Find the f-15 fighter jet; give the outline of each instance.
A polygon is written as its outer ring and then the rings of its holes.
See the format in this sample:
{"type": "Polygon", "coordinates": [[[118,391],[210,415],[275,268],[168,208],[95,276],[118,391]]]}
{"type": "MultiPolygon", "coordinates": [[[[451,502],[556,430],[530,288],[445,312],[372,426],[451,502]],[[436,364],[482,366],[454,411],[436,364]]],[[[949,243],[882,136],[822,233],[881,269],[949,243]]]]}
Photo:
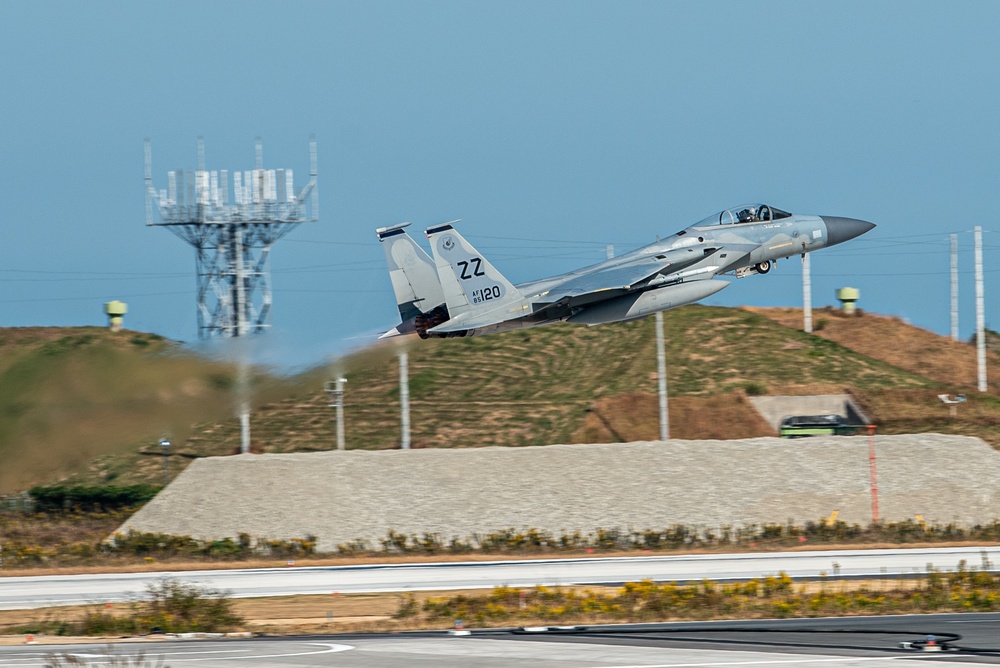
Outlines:
{"type": "Polygon", "coordinates": [[[403,230],[409,223],[376,230],[384,249],[402,323],[382,336],[386,337],[415,332],[422,338],[476,336],[538,326],[561,321],[590,325],[631,320],[707,298],[730,284],[719,276],[744,276],[768,273],[777,260],[846,242],[876,227],[872,223],[851,218],[793,214],[765,204],[751,204],[724,210],[668,237],[615,258],[554,277],[513,285],[449,223],[429,227],[425,233],[431,244],[433,259],[403,230]]]}

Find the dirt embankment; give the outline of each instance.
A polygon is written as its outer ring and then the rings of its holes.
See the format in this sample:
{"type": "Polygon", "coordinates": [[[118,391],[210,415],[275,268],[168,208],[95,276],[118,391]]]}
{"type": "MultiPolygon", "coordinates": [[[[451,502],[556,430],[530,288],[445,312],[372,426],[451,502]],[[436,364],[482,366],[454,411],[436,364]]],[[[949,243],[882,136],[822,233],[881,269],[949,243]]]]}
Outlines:
{"type": "MultiPolygon", "coordinates": [[[[977,383],[977,363],[975,346],[965,341],[956,341],[912,325],[897,317],[862,313],[850,317],[835,309],[827,308],[813,311],[813,333],[864,355],[884,362],[962,391],[975,388],[977,383]]],[[[743,307],[747,311],[759,314],[793,329],[801,329],[803,320],[802,309],[783,308],[743,307]]],[[[993,380],[989,386],[994,393],[1000,391],[1000,380],[993,380]]],[[[1000,356],[991,351],[990,365],[1000,363],[1000,356]]]]}
{"type": "MultiPolygon", "coordinates": [[[[677,396],[669,397],[668,410],[671,437],[679,439],[713,439],[725,440],[777,435],[747,400],[744,392],[734,391],[705,397],[677,396]]],[[[631,393],[600,398],[588,409],[582,425],[573,435],[572,441],[580,443],[598,443],[648,441],[659,439],[659,417],[658,396],[646,393],[631,393]]]]}

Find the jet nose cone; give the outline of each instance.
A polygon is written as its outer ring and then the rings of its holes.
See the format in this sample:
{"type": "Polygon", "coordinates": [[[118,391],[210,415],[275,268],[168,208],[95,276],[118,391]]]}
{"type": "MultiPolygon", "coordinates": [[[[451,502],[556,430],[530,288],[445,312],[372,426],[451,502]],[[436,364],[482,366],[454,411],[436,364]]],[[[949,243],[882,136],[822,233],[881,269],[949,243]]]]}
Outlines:
{"type": "Polygon", "coordinates": [[[827,247],[853,239],[869,231],[875,227],[875,224],[862,220],[849,218],[826,216],[821,216],[827,227],[828,234],[827,247]]]}

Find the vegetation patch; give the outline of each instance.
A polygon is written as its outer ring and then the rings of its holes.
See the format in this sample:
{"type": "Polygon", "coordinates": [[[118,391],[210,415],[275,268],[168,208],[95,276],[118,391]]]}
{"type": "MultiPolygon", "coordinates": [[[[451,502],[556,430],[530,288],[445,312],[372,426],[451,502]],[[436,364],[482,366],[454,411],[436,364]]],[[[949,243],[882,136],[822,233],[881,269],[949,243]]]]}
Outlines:
{"type": "Polygon", "coordinates": [[[75,541],[29,543],[13,539],[0,543],[0,568],[7,569],[46,566],[62,566],[135,563],[153,563],[159,561],[242,561],[264,558],[290,559],[315,555],[316,538],[312,536],[287,540],[258,538],[242,533],[234,539],[229,537],[215,540],[203,540],[186,536],[130,531],[124,534],[114,534],[110,539],[95,542],[75,541]]]}
{"type": "MultiPolygon", "coordinates": [[[[0,491],[18,491],[47,480],[76,485],[162,483],[164,454],[155,444],[169,432],[168,476],[175,476],[195,457],[229,455],[240,449],[240,425],[233,412],[235,371],[231,366],[183,352],[175,343],[137,332],[110,333],[100,328],[33,328],[0,330],[0,491]]],[[[865,401],[880,433],[929,432],[975,435],[1000,448],[1000,404],[996,400],[999,380],[986,395],[974,393],[976,370],[975,347],[909,325],[899,319],[867,314],[848,317],[834,309],[818,309],[814,333],[803,333],[801,309],[737,309],[692,305],[668,311],[664,317],[672,436],[676,438],[743,438],[774,433],[741,405],[747,395],[851,393],[865,401]],[[935,397],[942,393],[968,395],[955,420],[935,397]]],[[[473,447],[652,439],[658,437],[654,319],[589,328],[561,325],[484,337],[403,342],[409,353],[412,447],[473,447]]],[[[347,377],[346,432],[348,449],[385,449],[399,447],[397,345],[372,347],[337,361],[336,368],[320,367],[285,380],[255,374],[252,386],[254,421],[252,452],[282,453],[334,449],[335,423],[323,385],[330,377],[347,377]]]]}
{"type": "Polygon", "coordinates": [[[169,578],[163,578],[148,585],[144,595],[140,595],[124,606],[88,610],[78,619],[51,618],[5,628],[1,632],[9,634],[35,634],[92,636],[115,635],[143,635],[152,633],[227,632],[244,624],[245,620],[234,611],[232,600],[228,593],[169,578]]]}
{"type": "Polygon", "coordinates": [[[72,511],[49,513],[0,512],[0,570],[28,569],[41,567],[116,566],[162,563],[235,562],[265,559],[338,558],[381,558],[397,555],[417,556],[487,554],[546,556],[551,555],[622,552],[761,551],[801,547],[1000,542],[1000,521],[968,527],[951,524],[928,524],[911,520],[863,525],[823,520],[798,525],[790,523],[711,528],[680,525],[648,530],[598,528],[592,532],[561,532],[557,534],[533,528],[522,529],[510,528],[458,538],[445,538],[436,533],[412,534],[391,531],[375,545],[360,539],[338,545],[335,553],[317,553],[315,536],[287,539],[266,539],[245,534],[212,540],[166,534],[131,531],[108,536],[127,519],[130,511],[122,509],[103,513],[72,511]]]}
{"type": "Polygon", "coordinates": [[[467,625],[492,626],[522,622],[563,624],[574,623],[645,622],[672,620],[743,619],[949,612],[982,612],[1000,609],[1000,576],[981,570],[969,569],[964,561],[955,572],[947,573],[932,570],[910,582],[884,581],[882,587],[840,587],[824,578],[818,585],[796,585],[787,574],[736,583],[719,583],[708,579],[689,584],[659,583],[648,580],[628,583],[613,593],[537,586],[526,590],[502,586],[487,594],[429,598],[420,606],[413,597],[403,597],[396,612],[397,619],[421,620],[432,626],[460,619],[467,625]]]}
{"type": "Polygon", "coordinates": [[[99,511],[123,508],[135,508],[154,498],[161,488],[153,485],[145,484],[118,486],[109,485],[99,486],[75,485],[38,486],[28,491],[35,509],[40,512],[48,512],[75,509],[99,511]]]}
{"type": "Polygon", "coordinates": [[[1000,540],[1000,519],[990,524],[967,527],[951,524],[935,525],[909,520],[898,522],[876,523],[865,526],[838,521],[822,520],[803,524],[770,524],[710,529],[681,525],[675,525],[664,529],[634,530],[598,529],[590,533],[575,531],[556,534],[533,528],[519,530],[512,528],[470,536],[464,539],[453,538],[446,540],[436,533],[408,534],[392,531],[376,547],[361,539],[338,545],[338,554],[358,556],[405,554],[419,555],[484,553],[489,554],[539,555],[569,552],[607,552],[640,551],[657,552],[723,550],[732,551],[785,549],[807,545],[812,546],[976,542],[992,542],[1000,540]]]}

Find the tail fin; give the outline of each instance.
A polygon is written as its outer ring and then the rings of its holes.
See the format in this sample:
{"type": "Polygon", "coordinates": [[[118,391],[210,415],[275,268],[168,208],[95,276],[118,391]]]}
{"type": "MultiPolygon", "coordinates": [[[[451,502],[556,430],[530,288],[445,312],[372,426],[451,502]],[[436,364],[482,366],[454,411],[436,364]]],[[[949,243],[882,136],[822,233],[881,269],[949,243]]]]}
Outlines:
{"type": "Polygon", "coordinates": [[[430,241],[438,276],[450,318],[454,319],[467,313],[492,311],[523,299],[521,293],[448,223],[426,229],[426,234],[430,241]]]}
{"type": "Polygon", "coordinates": [[[419,315],[427,313],[446,302],[434,263],[431,258],[403,229],[411,223],[404,223],[399,225],[378,229],[376,233],[384,249],[391,280],[402,322],[407,323],[419,315]]]}

